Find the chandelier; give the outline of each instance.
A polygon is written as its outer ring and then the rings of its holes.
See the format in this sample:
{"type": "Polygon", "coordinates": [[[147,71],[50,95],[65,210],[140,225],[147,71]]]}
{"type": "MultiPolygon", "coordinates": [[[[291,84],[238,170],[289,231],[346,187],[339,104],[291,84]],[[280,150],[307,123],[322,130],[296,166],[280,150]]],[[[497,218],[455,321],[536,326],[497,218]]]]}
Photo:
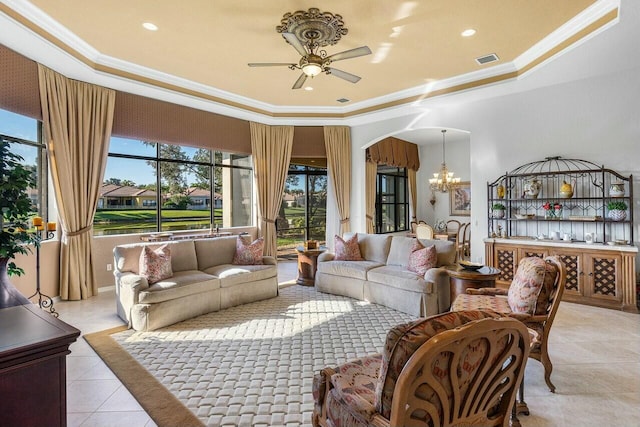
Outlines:
{"type": "Polygon", "coordinates": [[[432,178],[429,179],[430,189],[435,192],[436,191],[445,193],[449,191],[453,185],[459,183],[462,179],[454,177],[454,172],[448,171],[445,160],[445,136],[446,130],[444,129],[442,130],[443,140],[442,144],[443,148],[443,160],[441,165],[441,169],[438,173],[434,173],[432,178]]]}

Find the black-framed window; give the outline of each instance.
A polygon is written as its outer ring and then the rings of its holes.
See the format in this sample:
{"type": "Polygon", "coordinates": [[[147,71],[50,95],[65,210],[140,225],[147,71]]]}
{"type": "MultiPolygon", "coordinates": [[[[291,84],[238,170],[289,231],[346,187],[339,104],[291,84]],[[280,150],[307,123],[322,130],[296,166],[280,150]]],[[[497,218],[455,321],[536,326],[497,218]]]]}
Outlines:
{"type": "Polygon", "coordinates": [[[0,138],[4,141],[8,142],[10,151],[23,157],[22,163],[33,173],[36,184],[34,188],[26,189],[32,202],[33,213],[53,222],[56,218],[49,218],[48,211],[48,168],[46,146],[43,139],[42,122],[26,116],[0,109],[0,138]]]}
{"type": "Polygon", "coordinates": [[[110,142],[109,153],[94,224],[94,235],[124,234],[161,231],[166,232],[181,230],[253,225],[253,176],[251,156],[243,154],[237,154],[192,147],[113,137],[110,142]]]}
{"type": "Polygon", "coordinates": [[[304,164],[296,164],[293,160],[290,164],[282,202],[277,221],[278,249],[284,249],[297,245],[306,240],[317,240],[323,243],[325,239],[326,231],[327,174],[326,167],[311,166],[311,159],[306,159],[304,164]]]}
{"type": "Polygon", "coordinates": [[[409,226],[409,208],[408,185],[408,176],[406,168],[400,168],[383,165],[378,165],[376,184],[376,203],[375,205],[376,217],[375,225],[377,234],[388,233],[408,230],[409,226]]]}

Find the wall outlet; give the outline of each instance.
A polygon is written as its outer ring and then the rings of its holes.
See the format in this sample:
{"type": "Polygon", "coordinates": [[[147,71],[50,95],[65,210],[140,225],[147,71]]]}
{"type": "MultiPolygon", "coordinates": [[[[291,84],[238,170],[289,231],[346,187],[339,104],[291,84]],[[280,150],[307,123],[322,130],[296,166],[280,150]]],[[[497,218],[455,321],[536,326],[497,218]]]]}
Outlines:
{"type": "Polygon", "coordinates": [[[107,264],[106,266],[106,270],[108,271],[112,271],[112,264],[107,264]]]}

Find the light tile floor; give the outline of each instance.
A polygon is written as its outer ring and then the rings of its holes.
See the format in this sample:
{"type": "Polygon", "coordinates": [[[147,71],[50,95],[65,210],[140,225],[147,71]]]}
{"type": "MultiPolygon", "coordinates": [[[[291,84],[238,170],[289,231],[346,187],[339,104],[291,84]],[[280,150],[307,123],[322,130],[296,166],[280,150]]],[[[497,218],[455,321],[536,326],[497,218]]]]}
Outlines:
{"type": "MultiPolygon", "coordinates": [[[[544,383],[542,366],[533,359],[528,362],[525,377],[525,396],[532,415],[519,417],[524,427],[552,426],[639,426],[640,418],[640,315],[562,302],[551,334],[550,351],[554,367],[552,379],[557,388],[557,393],[550,393],[544,383]]],[[[72,352],[67,358],[67,387],[68,425],[89,427],[143,427],[156,425],[133,397],[83,339],[71,345],[72,352]]],[[[108,290],[86,301],[57,302],[56,307],[61,319],[81,330],[83,335],[121,325],[121,320],[115,315],[115,293],[108,290]]],[[[279,262],[279,283],[291,283],[296,277],[296,262],[279,262]]]]}

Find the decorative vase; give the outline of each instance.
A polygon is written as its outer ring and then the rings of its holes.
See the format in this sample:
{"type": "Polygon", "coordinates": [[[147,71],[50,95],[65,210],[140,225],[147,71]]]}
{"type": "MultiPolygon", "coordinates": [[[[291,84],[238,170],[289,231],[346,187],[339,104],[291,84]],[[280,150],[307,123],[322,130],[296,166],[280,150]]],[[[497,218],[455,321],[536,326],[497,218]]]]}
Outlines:
{"type": "Polygon", "coordinates": [[[0,309],[21,305],[30,304],[30,301],[25,297],[10,283],[7,271],[8,258],[0,258],[0,309]]]}
{"type": "Polygon", "coordinates": [[[566,198],[571,198],[573,195],[573,186],[569,183],[563,180],[563,184],[560,186],[560,190],[559,193],[561,197],[566,198]]]}
{"type": "Polygon", "coordinates": [[[534,199],[538,199],[537,198],[540,192],[541,187],[541,183],[535,178],[532,178],[532,179],[525,182],[524,185],[524,193],[525,197],[529,197],[534,199]]]}
{"type": "Polygon", "coordinates": [[[544,211],[544,218],[547,219],[551,219],[555,218],[555,214],[553,209],[548,209],[544,211]]]}
{"type": "Polygon", "coordinates": [[[609,193],[610,197],[623,197],[625,193],[624,186],[625,185],[621,182],[614,182],[610,184],[609,193]]]}
{"type": "Polygon", "coordinates": [[[626,210],[622,210],[614,209],[613,210],[609,210],[608,216],[610,220],[617,221],[622,221],[626,219],[627,213],[626,215],[626,210]]]}
{"type": "Polygon", "coordinates": [[[495,219],[500,219],[504,218],[505,214],[505,210],[503,209],[497,209],[492,211],[492,217],[495,219]]]}
{"type": "Polygon", "coordinates": [[[562,219],[562,208],[555,208],[554,210],[554,214],[555,218],[562,219]]]}
{"type": "Polygon", "coordinates": [[[496,193],[498,198],[501,199],[503,199],[505,195],[505,189],[504,185],[500,184],[499,184],[496,189],[496,193]]]}

